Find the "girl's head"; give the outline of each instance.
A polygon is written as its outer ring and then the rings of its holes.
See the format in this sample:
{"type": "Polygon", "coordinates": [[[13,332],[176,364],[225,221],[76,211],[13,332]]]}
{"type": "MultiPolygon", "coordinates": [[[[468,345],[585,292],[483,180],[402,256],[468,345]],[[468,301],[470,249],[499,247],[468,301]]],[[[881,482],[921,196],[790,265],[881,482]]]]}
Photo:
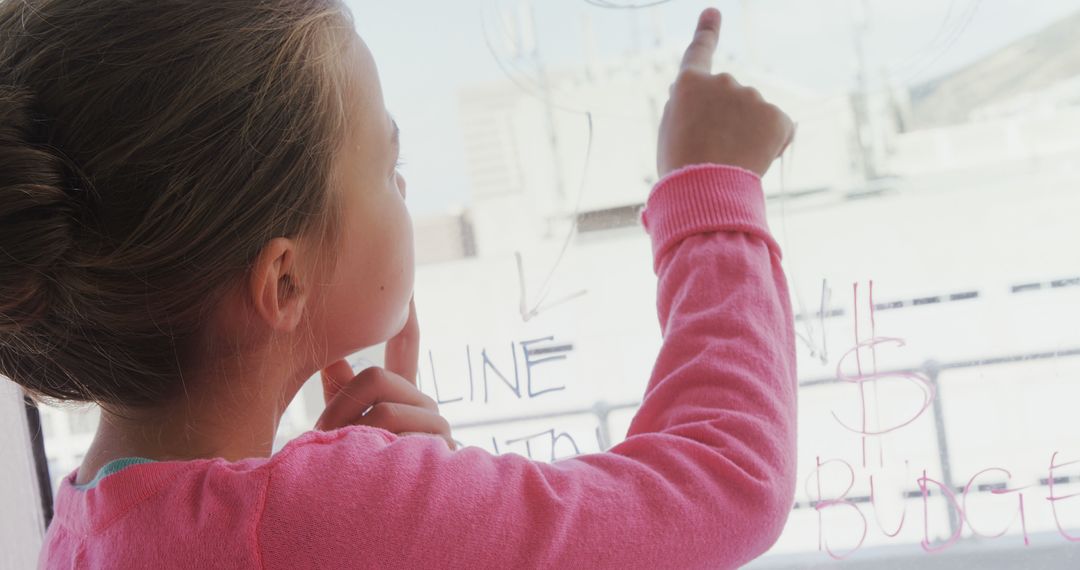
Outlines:
{"type": "Polygon", "coordinates": [[[347,353],[387,340],[404,325],[413,285],[411,224],[404,203],[404,182],[395,169],[395,127],[385,108],[374,61],[354,31],[350,13],[337,0],[0,0],[0,371],[40,398],[96,402],[121,409],[164,407],[191,388],[211,362],[263,354],[287,355],[290,377],[305,377],[347,353]]]}

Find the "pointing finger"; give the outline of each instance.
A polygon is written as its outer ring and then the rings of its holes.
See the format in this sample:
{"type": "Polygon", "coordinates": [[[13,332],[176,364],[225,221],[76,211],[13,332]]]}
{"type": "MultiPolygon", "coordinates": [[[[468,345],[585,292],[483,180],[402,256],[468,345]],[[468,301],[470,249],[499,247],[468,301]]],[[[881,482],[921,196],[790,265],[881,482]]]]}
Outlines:
{"type": "Polygon", "coordinates": [[[384,354],[384,360],[385,368],[407,380],[415,385],[418,371],[419,341],[420,334],[414,298],[409,302],[409,313],[405,327],[395,336],[386,342],[384,354]]]}
{"type": "Polygon", "coordinates": [[[705,74],[711,74],[713,55],[717,49],[721,19],[720,12],[715,8],[708,8],[701,13],[693,40],[685,52],[681,65],[682,70],[695,70],[705,74]]]}

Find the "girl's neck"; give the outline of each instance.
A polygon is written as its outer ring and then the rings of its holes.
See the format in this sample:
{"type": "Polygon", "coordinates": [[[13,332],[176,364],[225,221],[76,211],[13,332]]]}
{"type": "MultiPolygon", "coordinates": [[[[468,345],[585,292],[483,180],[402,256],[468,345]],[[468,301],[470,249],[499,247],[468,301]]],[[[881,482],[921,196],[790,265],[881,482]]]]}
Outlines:
{"type": "Polygon", "coordinates": [[[167,408],[151,410],[138,410],[118,416],[103,410],[96,434],[76,477],[76,484],[90,482],[102,467],[111,461],[125,457],[140,457],[158,461],[221,458],[231,461],[254,457],[270,457],[278,424],[285,408],[310,374],[302,373],[291,376],[281,375],[279,366],[276,375],[271,372],[275,366],[246,367],[248,374],[240,375],[233,371],[218,368],[215,374],[203,376],[199,382],[188,382],[189,391],[182,400],[167,408]],[[200,390],[191,390],[192,386],[204,387],[200,390]]]}

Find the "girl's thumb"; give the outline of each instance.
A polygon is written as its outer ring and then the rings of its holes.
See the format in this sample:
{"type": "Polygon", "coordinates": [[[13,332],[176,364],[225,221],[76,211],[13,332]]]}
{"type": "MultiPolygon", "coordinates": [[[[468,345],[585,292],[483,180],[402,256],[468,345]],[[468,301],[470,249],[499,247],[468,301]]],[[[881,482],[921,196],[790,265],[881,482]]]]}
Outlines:
{"type": "Polygon", "coordinates": [[[341,388],[353,379],[355,376],[348,361],[344,359],[341,359],[320,371],[323,389],[324,401],[327,405],[331,401],[341,388]]]}

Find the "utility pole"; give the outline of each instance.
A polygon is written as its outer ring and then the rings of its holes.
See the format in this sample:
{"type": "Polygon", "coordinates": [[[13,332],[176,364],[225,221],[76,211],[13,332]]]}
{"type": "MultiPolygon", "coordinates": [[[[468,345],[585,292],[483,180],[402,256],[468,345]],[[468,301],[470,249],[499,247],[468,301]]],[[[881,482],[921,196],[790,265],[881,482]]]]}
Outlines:
{"type": "Polygon", "coordinates": [[[527,46],[522,44],[522,55],[531,59],[537,70],[537,76],[543,99],[543,103],[548,127],[549,141],[552,157],[557,197],[561,206],[566,197],[566,193],[562,163],[560,158],[558,136],[554,115],[554,107],[551,100],[551,89],[546,70],[539,52],[538,41],[538,32],[535,20],[535,8],[532,0],[521,0],[518,6],[520,18],[523,22],[522,27],[529,35],[530,40],[527,46]]]}
{"type": "Polygon", "coordinates": [[[750,0],[741,0],[740,5],[740,10],[745,22],[744,29],[742,35],[747,60],[746,64],[748,69],[753,69],[757,58],[757,46],[756,39],[758,35],[754,28],[753,9],[750,0]]]}
{"type": "Polygon", "coordinates": [[[855,138],[858,149],[862,173],[865,180],[874,180],[879,176],[876,162],[876,145],[873,121],[870,114],[869,93],[869,75],[867,69],[865,50],[865,40],[869,27],[869,9],[866,0],[852,0],[856,10],[853,28],[854,47],[857,61],[856,90],[851,96],[851,102],[855,123],[855,138]]]}
{"type": "Polygon", "coordinates": [[[585,79],[591,83],[596,80],[597,74],[597,61],[596,54],[595,35],[591,16],[588,11],[582,11],[582,32],[585,67],[585,79]]]}

